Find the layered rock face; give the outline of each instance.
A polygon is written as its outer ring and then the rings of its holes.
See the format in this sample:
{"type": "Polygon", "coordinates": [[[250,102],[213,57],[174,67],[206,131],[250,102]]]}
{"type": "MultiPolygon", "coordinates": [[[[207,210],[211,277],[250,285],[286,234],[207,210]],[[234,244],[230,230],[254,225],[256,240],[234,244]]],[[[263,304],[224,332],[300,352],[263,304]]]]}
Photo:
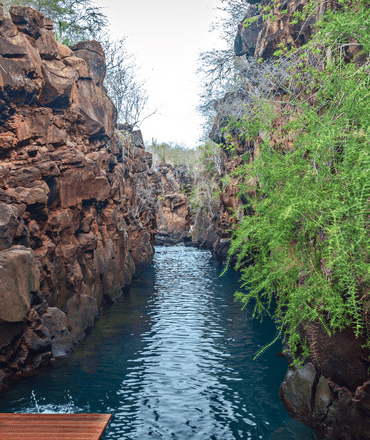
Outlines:
{"type": "Polygon", "coordinates": [[[12,6],[9,18],[0,10],[0,277],[3,288],[0,294],[0,389],[8,377],[24,374],[45,363],[52,357],[66,354],[85,335],[84,331],[92,325],[104,298],[113,301],[121,295],[122,287],[130,283],[133,273],[147,268],[152,261],[154,235],[156,231],[155,200],[150,179],[152,156],[145,151],[140,132],[115,131],[116,109],[102,87],[105,71],[105,58],[100,44],[94,41],[80,43],[71,49],[55,41],[50,20],[28,7],[12,6]]]}
{"type": "MultiPolygon", "coordinates": [[[[305,424],[315,428],[320,437],[329,440],[335,439],[350,440],[370,439],[370,354],[368,349],[364,347],[365,341],[355,337],[352,330],[348,328],[330,337],[320,324],[316,322],[301,328],[302,338],[306,338],[311,349],[308,361],[299,369],[289,365],[287,374],[279,392],[279,396],[290,415],[305,424]]],[[[317,8],[315,16],[303,26],[302,21],[292,26],[289,19],[296,11],[300,11],[308,2],[304,0],[296,0],[273,7],[272,12],[276,19],[263,21],[259,19],[246,29],[242,23],[238,29],[235,41],[235,54],[241,56],[269,59],[278,47],[279,43],[291,44],[297,47],[307,42],[312,33],[312,24],[323,13],[325,8],[335,6],[333,2],[326,2],[317,8]],[[284,14],[280,13],[282,8],[288,11],[284,14]]],[[[211,239],[210,245],[222,257],[226,255],[229,239],[228,230],[232,229],[234,219],[230,207],[236,213],[244,200],[238,199],[234,186],[229,184],[223,190],[220,197],[220,207],[215,219],[217,226],[211,225],[207,231],[210,233],[212,228],[215,233],[209,235],[211,239]]],[[[240,161],[244,153],[248,153],[249,160],[253,161],[258,152],[258,139],[242,141],[234,134],[234,149],[236,153],[233,157],[226,150],[223,155],[224,161],[223,175],[229,174],[240,161]]],[[[210,137],[217,143],[229,143],[222,128],[227,125],[227,116],[220,114],[216,118],[210,137]]],[[[232,103],[235,96],[227,94],[220,104],[226,106],[232,103]]],[[[251,6],[246,18],[257,16],[259,12],[255,6],[251,6]]],[[[348,60],[354,59],[350,46],[345,48],[348,60]]],[[[256,182],[246,182],[250,187],[250,195],[253,195],[256,182]]],[[[279,132],[279,121],[275,120],[276,131],[279,132]]],[[[292,361],[287,350],[286,355],[288,363],[292,361]]],[[[276,102],[284,98],[282,94],[276,98],[276,102]]],[[[253,215],[253,212],[245,212],[241,215],[253,215]]],[[[356,63],[364,61],[358,57],[356,63]]],[[[292,148],[289,144],[281,148],[292,148]]],[[[272,139],[278,145],[279,139],[272,139]]]]}
{"type": "Polygon", "coordinates": [[[186,194],[190,190],[192,183],[192,179],[188,173],[185,166],[173,166],[169,164],[161,163],[153,169],[151,178],[158,200],[156,214],[158,233],[155,240],[155,245],[173,245],[182,242],[188,235],[191,221],[190,214],[190,210],[186,194]]]}
{"type": "Polygon", "coordinates": [[[370,380],[369,371],[370,363],[369,350],[364,348],[365,342],[363,338],[355,338],[352,330],[348,328],[329,337],[319,323],[311,323],[306,329],[302,328],[302,335],[306,337],[311,347],[311,355],[308,361],[300,370],[290,366],[279,391],[280,398],[290,415],[305,424],[314,427],[321,439],[357,440],[370,438],[370,380]]]}

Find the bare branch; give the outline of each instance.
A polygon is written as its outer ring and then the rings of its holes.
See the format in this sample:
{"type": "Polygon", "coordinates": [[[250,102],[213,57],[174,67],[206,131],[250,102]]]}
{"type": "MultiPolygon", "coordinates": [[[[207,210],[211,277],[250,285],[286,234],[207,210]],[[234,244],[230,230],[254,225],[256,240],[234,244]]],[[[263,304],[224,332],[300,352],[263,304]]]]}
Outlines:
{"type": "Polygon", "coordinates": [[[144,120],[157,113],[157,108],[149,113],[145,114],[146,109],[149,97],[145,85],[146,81],[138,79],[138,67],[136,63],[134,55],[125,48],[127,37],[123,37],[117,40],[112,40],[106,33],[100,37],[106,57],[106,61],[107,69],[104,84],[110,97],[111,97],[116,107],[118,116],[118,122],[127,123],[133,126],[139,126],[144,120]]]}

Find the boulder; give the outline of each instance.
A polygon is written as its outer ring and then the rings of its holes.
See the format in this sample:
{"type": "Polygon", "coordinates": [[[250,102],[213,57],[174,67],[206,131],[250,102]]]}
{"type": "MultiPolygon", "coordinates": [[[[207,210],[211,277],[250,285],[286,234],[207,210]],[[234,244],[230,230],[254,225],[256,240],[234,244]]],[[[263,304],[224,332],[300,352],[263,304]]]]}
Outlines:
{"type": "Polygon", "coordinates": [[[19,32],[17,28],[11,19],[3,15],[3,19],[1,25],[0,33],[2,37],[10,38],[15,37],[19,32]]]}
{"type": "Polygon", "coordinates": [[[40,37],[36,41],[36,47],[42,59],[52,60],[52,59],[56,58],[59,52],[59,48],[54,36],[53,31],[45,29],[40,29],[40,37]]]}
{"type": "Polygon", "coordinates": [[[139,273],[147,269],[150,265],[152,261],[154,253],[152,245],[150,240],[150,236],[147,232],[137,237],[136,241],[131,244],[132,249],[130,253],[133,260],[136,268],[136,272],[139,273]]]}
{"type": "Polygon", "coordinates": [[[13,22],[17,27],[20,32],[22,32],[35,39],[39,38],[41,30],[44,24],[44,15],[41,13],[27,6],[11,6],[10,11],[11,18],[13,22]]]}
{"type": "Polygon", "coordinates": [[[43,325],[48,331],[50,335],[51,341],[51,345],[52,353],[53,357],[57,357],[64,356],[70,352],[74,348],[75,344],[67,326],[68,324],[68,320],[66,315],[63,311],[56,307],[48,307],[45,313],[41,316],[41,321],[43,325]]]}
{"type": "Polygon", "coordinates": [[[32,81],[27,75],[33,70],[27,58],[6,58],[0,55],[0,63],[2,67],[0,70],[0,91],[1,91],[7,88],[11,91],[14,90],[21,89],[23,93],[16,97],[17,100],[23,100],[27,94],[36,94],[39,90],[39,86],[32,81]]]}
{"type": "Polygon", "coordinates": [[[48,17],[44,17],[43,23],[43,27],[48,30],[53,30],[53,24],[52,20],[48,17]]]}
{"type": "Polygon", "coordinates": [[[47,143],[55,145],[60,145],[67,142],[67,134],[64,130],[60,129],[54,125],[52,125],[49,130],[47,136],[47,143]]]}
{"type": "Polygon", "coordinates": [[[12,197],[19,202],[28,205],[32,205],[38,203],[42,204],[47,203],[50,190],[46,182],[42,181],[35,181],[31,188],[18,187],[16,188],[9,188],[5,193],[12,197]]]}
{"type": "Polygon", "coordinates": [[[0,251],[10,248],[12,245],[13,239],[16,233],[19,223],[17,219],[18,217],[18,210],[12,205],[10,205],[0,202],[0,251]]]}
{"type": "Polygon", "coordinates": [[[47,328],[41,324],[37,326],[37,329],[35,329],[28,327],[24,333],[23,340],[29,350],[40,352],[45,351],[49,351],[51,347],[51,339],[50,334],[47,328]]]}
{"type": "Polygon", "coordinates": [[[312,409],[312,401],[315,379],[316,381],[316,372],[315,367],[310,363],[308,363],[299,369],[289,368],[286,376],[279,390],[279,396],[285,407],[292,417],[306,424],[310,424],[310,420],[312,409]]]}
{"type": "Polygon", "coordinates": [[[76,109],[80,116],[82,124],[79,128],[81,135],[87,135],[92,140],[107,140],[108,138],[113,136],[116,117],[116,110],[111,100],[102,89],[96,87],[92,81],[79,81],[77,84],[77,90],[74,98],[74,102],[77,108],[76,109]]]}
{"type": "Polygon", "coordinates": [[[30,293],[38,290],[40,282],[40,273],[35,254],[33,251],[22,246],[14,246],[10,249],[4,250],[0,252],[0,278],[2,287],[0,291],[0,320],[8,322],[19,322],[25,319],[30,308],[30,293]]]}
{"type": "Polygon", "coordinates": [[[18,339],[23,333],[26,326],[26,323],[22,321],[18,322],[14,322],[2,321],[0,318],[0,352],[6,352],[7,347],[11,346],[12,342],[18,339]]]}
{"type": "Polygon", "coordinates": [[[80,42],[73,46],[72,49],[76,57],[81,58],[85,60],[91,72],[91,76],[93,81],[97,86],[102,87],[106,71],[105,55],[101,43],[94,41],[86,41],[80,42]]]}
{"type": "Polygon", "coordinates": [[[0,54],[5,58],[22,58],[26,56],[27,54],[26,50],[20,46],[14,44],[10,42],[6,39],[2,37],[0,37],[0,54]]]}
{"type": "Polygon", "coordinates": [[[74,295],[66,302],[66,311],[68,326],[72,339],[75,343],[85,337],[85,330],[92,327],[99,312],[99,311],[96,299],[87,295],[79,295],[81,296],[74,295]]]}
{"type": "Polygon", "coordinates": [[[82,202],[82,200],[88,200],[103,201],[109,198],[111,188],[109,182],[105,176],[97,176],[93,173],[74,170],[65,172],[59,182],[59,189],[61,204],[62,207],[74,206],[82,202]]]}
{"type": "Polygon", "coordinates": [[[314,365],[317,371],[326,377],[329,377],[339,385],[347,388],[353,392],[361,385],[368,380],[370,363],[369,353],[364,338],[355,336],[352,328],[347,328],[330,336],[327,333],[317,321],[309,324],[306,328],[302,328],[302,334],[304,334],[310,346],[311,356],[311,361],[314,365]]]}
{"type": "Polygon", "coordinates": [[[42,353],[36,355],[33,359],[32,364],[33,369],[36,369],[43,366],[47,365],[52,358],[53,357],[52,352],[48,352],[50,351],[42,353]]]}
{"type": "Polygon", "coordinates": [[[72,70],[66,71],[66,72],[54,65],[42,64],[42,70],[45,83],[39,101],[41,105],[53,108],[65,108],[69,106],[72,99],[71,95],[78,78],[78,73],[72,70]]]}
{"type": "Polygon", "coordinates": [[[67,46],[59,42],[55,42],[57,43],[58,50],[58,54],[62,60],[63,59],[69,57],[71,57],[73,54],[72,50],[67,46]]]}

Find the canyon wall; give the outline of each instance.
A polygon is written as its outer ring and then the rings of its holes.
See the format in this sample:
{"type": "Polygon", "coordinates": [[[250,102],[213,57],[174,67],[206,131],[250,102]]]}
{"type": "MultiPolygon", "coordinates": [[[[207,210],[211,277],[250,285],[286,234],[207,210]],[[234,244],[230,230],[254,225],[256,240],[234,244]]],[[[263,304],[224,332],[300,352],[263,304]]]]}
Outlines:
{"type": "MultiPolygon", "coordinates": [[[[279,392],[279,396],[290,415],[294,418],[315,429],[321,438],[351,440],[370,439],[370,351],[365,347],[365,339],[355,337],[351,327],[330,336],[317,321],[306,326],[302,325],[301,330],[302,337],[307,340],[311,348],[309,357],[301,368],[293,367],[291,354],[287,345],[285,353],[289,365],[287,374],[279,392]]],[[[307,0],[295,0],[275,7],[273,2],[263,2],[273,6],[272,13],[275,18],[263,20],[256,6],[251,5],[246,18],[259,17],[252,25],[246,28],[241,23],[237,31],[235,42],[235,52],[237,56],[258,59],[269,60],[280,43],[292,44],[298,47],[307,42],[313,31],[312,25],[323,12],[326,7],[332,7],[335,2],[325,2],[316,10],[317,14],[304,23],[299,22],[292,26],[290,19],[295,11],[301,11],[306,4],[307,0]],[[287,9],[287,13],[281,13],[282,8],[287,9]]],[[[215,105],[220,109],[209,137],[217,143],[232,146],[233,154],[227,148],[222,152],[223,164],[222,176],[227,176],[241,161],[247,152],[250,161],[254,161],[254,155],[258,153],[259,138],[240,140],[237,132],[226,132],[222,130],[228,123],[227,108],[231,108],[236,96],[230,93],[215,105]]],[[[247,201],[237,197],[234,182],[230,181],[223,189],[220,198],[220,206],[217,214],[204,234],[210,238],[205,245],[221,258],[225,258],[230,242],[230,234],[237,221],[233,213],[239,211],[241,215],[254,215],[240,206],[247,201]]],[[[348,45],[345,49],[349,62],[353,57],[352,48],[348,45]]],[[[254,191],[254,184],[250,181],[250,196],[254,191]]],[[[250,76],[251,89],[256,78],[250,76]]],[[[275,100],[283,99],[282,95],[275,100]]]]}
{"type": "Polygon", "coordinates": [[[181,166],[173,166],[169,164],[159,163],[153,169],[153,173],[151,179],[158,202],[156,212],[156,218],[158,233],[155,240],[155,245],[174,245],[184,241],[187,241],[191,222],[190,209],[187,197],[187,193],[190,191],[192,184],[192,178],[185,165],[181,166]]]}
{"type": "Polygon", "coordinates": [[[28,374],[54,357],[67,354],[85,335],[85,330],[92,326],[103,301],[115,301],[122,293],[122,288],[131,282],[132,274],[146,269],[152,262],[154,236],[156,232],[156,198],[153,188],[152,156],[145,151],[140,131],[116,131],[116,109],[104,90],[105,58],[100,42],[92,41],[78,43],[72,49],[57,42],[53,35],[51,20],[28,7],[12,6],[9,17],[5,15],[0,3],[0,279],[3,287],[0,292],[0,390],[9,378],[28,374]]]}
{"type": "MultiPolygon", "coordinates": [[[[234,41],[234,52],[237,57],[248,59],[250,63],[249,72],[244,78],[245,84],[244,89],[226,93],[224,97],[215,103],[216,116],[209,136],[211,140],[218,144],[222,144],[223,149],[221,155],[221,177],[228,177],[228,182],[222,189],[220,196],[220,206],[214,219],[208,219],[209,224],[202,235],[203,246],[211,250],[218,259],[225,260],[230,246],[230,239],[232,231],[236,226],[237,218],[234,214],[240,215],[249,214],[243,210],[242,205],[247,201],[241,199],[237,196],[236,179],[231,178],[232,173],[242,162],[246,152],[250,157],[250,161],[254,159],[255,151],[258,151],[258,139],[244,139],[237,130],[230,130],[228,126],[231,112],[237,119],[239,106],[239,116],[243,115],[242,105],[250,102],[250,92],[257,87],[264,91],[263,81],[266,74],[256,60],[269,61],[282,42],[289,47],[299,47],[303,44],[307,43],[313,32],[313,25],[332,2],[327,2],[318,7],[315,13],[307,21],[297,20],[296,24],[291,24],[294,14],[302,11],[307,4],[307,0],[294,0],[288,3],[265,0],[261,1],[251,1],[243,22],[239,24],[234,41]],[[271,18],[265,18],[258,4],[264,7],[270,7],[271,18]],[[248,26],[244,26],[244,20],[251,19],[252,23],[248,26]]],[[[255,182],[250,182],[250,195],[253,195],[255,182]]],[[[272,87],[268,92],[274,92],[272,87]]]]}

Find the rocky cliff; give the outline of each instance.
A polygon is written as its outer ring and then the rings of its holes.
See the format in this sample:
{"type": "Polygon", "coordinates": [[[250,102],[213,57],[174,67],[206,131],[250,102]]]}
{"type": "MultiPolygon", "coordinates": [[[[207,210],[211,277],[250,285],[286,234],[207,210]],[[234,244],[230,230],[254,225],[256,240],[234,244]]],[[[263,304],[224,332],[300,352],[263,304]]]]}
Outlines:
{"type": "Polygon", "coordinates": [[[152,261],[154,235],[156,231],[155,202],[152,185],[151,155],[145,151],[140,131],[115,131],[116,109],[104,90],[105,58],[101,45],[95,41],[79,43],[71,49],[54,40],[51,20],[28,7],[12,6],[9,17],[5,16],[0,4],[0,279],[3,287],[0,293],[0,390],[9,378],[26,374],[56,356],[65,355],[84,337],[86,329],[92,325],[104,300],[115,301],[121,294],[123,286],[130,284],[133,274],[148,267],[152,261]]]}
{"type": "MultiPolygon", "coordinates": [[[[279,89],[279,81],[284,80],[284,68],[273,69],[273,65],[269,63],[273,57],[274,52],[283,44],[288,48],[301,46],[307,43],[313,32],[313,26],[328,8],[334,7],[336,1],[329,1],[318,5],[313,14],[306,20],[298,19],[293,22],[293,17],[302,12],[308,4],[308,0],[295,0],[287,2],[265,0],[250,1],[246,15],[236,31],[234,43],[234,52],[237,57],[250,60],[243,73],[245,86],[233,92],[229,92],[215,104],[216,116],[209,136],[212,141],[223,146],[223,150],[221,154],[222,164],[222,177],[230,176],[243,160],[246,152],[252,161],[258,149],[258,139],[244,139],[237,130],[229,130],[228,125],[231,112],[234,118],[242,117],[245,112],[244,106],[250,103],[253,90],[258,88],[259,92],[276,93],[276,100],[284,100],[284,91],[279,89]],[[276,81],[269,82],[265,79],[270,73],[276,77],[276,81]],[[245,26],[245,20],[251,20],[251,24],[245,26]],[[264,65],[255,62],[263,59],[264,65]],[[264,13],[265,8],[269,9],[269,14],[264,13]]],[[[201,238],[205,247],[210,248],[217,258],[225,260],[230,244],[230,236],[237,220],[234,214],[239,212],[243,216],[242,206],[245,201],[237,197],[236,179],[229,179],[229,183],[222,189],[220,196],[220,204],[217,215],[212,219],[208,219],[209,224],[201,238]]],[[[250,194],[253,195],[255,182],[249,182],[250,194]]]]}
{"type": "MultiPolygon", "coordinates": [[[[301,334],[308,341],[310,348],[310,356],[300,369],[292,366],[288,348],[286,354],[289,365],[287,375],[279,391],[280,398],[291,416],[314,428],[322,439],[370,439],[370,378],[369,374],[370,354],[364,340],[355,337],[350,327],[330,337],[317,321],[306,326],[302,325],[301,334]]],[[[258,17],[247,29],[240,23],[235,40],[235,52],[237,56],[260,58],[266,61],[270,59],[280,43],[291,44],[297,47],[307,42],[313,31],[312,25],[324,12],[326,7],[333,7],[335,2],[324,2],[316,9],[316,15],[311,16],[310,20],[292,25],[290,19],[296,11],[301,11],[306,4],[307,0],[296,0],[289,2],[263,2],[264,6],[271,4],[273,19],[263,19],[256,6],[252,4],[245,18],[258,17]],[[283,7],[288,12],[282,13],[283,7]]],[[[218,104],[220,109],[209,137],[216,142],[231,146],[235,152],[232,156],[227,149],[223,152],[223,175],[228,175],[242,159],[244,153],[248,152],[249,160],[254,161],[254,155],[258,153],[258,139],[249,139],[239,138],[238,132],[226,132],[221,129],[227,126],[228,118],[227,113],[223,109],[234,102],[236,95],[228,93],[218,104]]],[[[235,188],[231,182],[223,190],[220,197],[220,207],[216,217],[217,227],[210,225],[208,232],[216,230],[217,234],[210,235],[210,245],[221,258],[227,253],[230,232],[236,219],[232,212],[238,211],[243,201],[237,197],[235,188]]],[[[351,46],[344,47],[349,62],[353,57],[351,46]]],[[[250,192],[254,191],[253,182],[250,182],[250,192]]],[[[278,119],[274,128],[279,132],[278,119]]],[[[255,78],[249,78],[251,86],[255,78]]],[[[272,143],[279,143],[277,139],[272,139],[272,143]]],[[[254,215],[244,211],[242,215],[254,215]]],[[[357,63],[362,62],[361,58],[357,57],[357,63]]],[[[275,101],[283,98],[283,93],[275,101]]]]}
{"type": "MultiPolygon", "coordinates": [[[[231,232],[235,226],[235,222],[234,213],[239,211],[242,206],[242,202],[237,195],[238,190],[235,184],[237,183],[235,179],[231,178],[231,174],[242,160],[241,156],[231,157],[230,153],[225,149],[221,149],[219,158],[220,164],[220,174],[218,178],[219,193],[218,198],[218,206],[212,206],[212,208],[205,206],[201,207],[197,212],[193,222],[193,244],[200,248],[210,250],[214,257],[222,261],[227,259],[230,242],[231,232]],[[229,180],[225,183],[225,177],[229,180]]],[[[221,143],[221,139],[217,139],[217,143],[221,143]]]]}
{"type": "Polygon", "coordinates": [[[188,235],[190,227],[190,210],[188,200],[186,195],[191,188],[192,182],[192,178],[188,172],[186,166],[173,166],[169,164],[160,163],[153,168],[151,179],[157,199],[156,219],[158,231],[155,241],[155,245],[174,245],[183,241],[188,235]]]}

